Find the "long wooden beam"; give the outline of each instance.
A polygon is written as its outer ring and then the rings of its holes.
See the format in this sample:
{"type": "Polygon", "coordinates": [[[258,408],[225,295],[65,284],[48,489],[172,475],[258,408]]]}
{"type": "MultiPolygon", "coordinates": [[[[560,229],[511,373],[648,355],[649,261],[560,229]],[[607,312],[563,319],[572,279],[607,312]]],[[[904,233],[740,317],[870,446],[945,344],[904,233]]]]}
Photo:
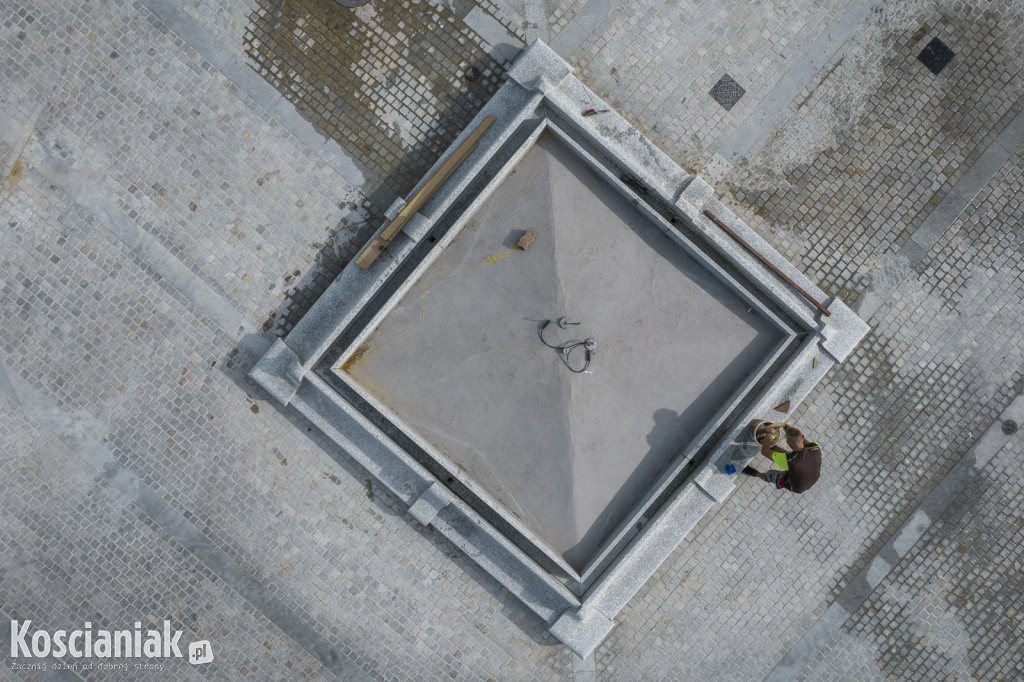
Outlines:
{"type": "Polygon", "coordinates": [[[450,157],[445,161],[399,212],[396,216],[359,256],[355,262],[365,270],[375,261],[382,251],[386,249],[397,234],[403,229],[405,225],[443,184],[461,163],[472,153],[481,137],[497,118],[489,114],[454,151],[450,157]]]}

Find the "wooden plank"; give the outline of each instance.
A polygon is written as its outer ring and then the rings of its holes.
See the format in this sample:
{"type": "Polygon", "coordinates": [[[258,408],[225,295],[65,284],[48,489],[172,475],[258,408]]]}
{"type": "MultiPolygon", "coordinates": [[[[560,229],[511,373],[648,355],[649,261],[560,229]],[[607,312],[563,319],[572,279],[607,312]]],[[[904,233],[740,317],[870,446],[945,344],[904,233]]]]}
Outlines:
{"type": "Polygon", "coordinates": [[[489,114],[477,127],[454,151],[400,211],[396,216],[359,256],[356,262],[362,269],[367,269],[407,223],[422,207],[474,150],[479,140],[497,118],[489,114]]]}
{"type": "Polygon", "coordinates": [[[360,254],[356,261],[359,266],[365,270],[372,264],[388,244],[384,239],[377,238],[360,254]]]}

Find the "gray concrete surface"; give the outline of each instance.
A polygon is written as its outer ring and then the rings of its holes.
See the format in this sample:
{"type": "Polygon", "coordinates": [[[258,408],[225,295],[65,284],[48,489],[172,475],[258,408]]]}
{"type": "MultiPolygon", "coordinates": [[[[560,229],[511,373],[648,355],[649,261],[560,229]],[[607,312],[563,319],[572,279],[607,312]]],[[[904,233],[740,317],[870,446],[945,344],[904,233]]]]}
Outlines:
{"type": "MultiPolygon", "coordinates": [[[[782,333],[670,240],[556,139],[543,137],[474,216],[471,223],[424,274],[345,366],[346,371],[458,466],[581,572],[595,551],[667,467],[782,340],[782,333]],[[552,323],[544,331],[545,340],[552,345],[593,337],[598,345],[587,374],[573,374],[558,352],[543,345],[539,331],[542,323],[565,315],[584,324],[561,329],[552,323]],[[514,246],[528,228],[540,235],[527,252],[514,246]]],[[[586,353],[579,347],[567,359],[574,369],[583,369],[586,353]]]]}
{"type": "MultiPolygon", "coordinates": [[[[547,33],[582,78],[678,164],[713,179],[717,196],[825,291],[864,307],[874,330],[842,367],[832,371],[793,417],[828,449],[823,479],[804,496],[780,496],[750,480],[695,529],[623,611],[592,661],[579,661],[456,546],[411,526],[404,504],[375,487],[359,464],[245,379],[260,350],[290,326],[379,224],[365,215],[384,211],[486,100],[458,75],[466,64],[484,61],[490,46],[463,22],[476,6],[525,41],[539,7],[514,0],[388,4],[389,12],[326,13],[335,3],[292,0],[271,37],[273,1],[182,0],[172,4],[214,41],[203,41],[133,0],[12,0],[0,20],[0,364],[0,522],[0,613],[53,629],[171,618],[187,640],[210,639],[216,659],[200,673],[181,661],[135,679],[333,678],[348,664],[380,679],[763,679],[777,669],[796,679],[1019,679],[1024,672],[1021,632],[1022,441],[1019,429],[987,462],[959,465],[990,429],[997,433],[1024,384],[1024,257],[1020,248],[1024,167],[1020,143],[1024,25],[1020,2],[924,0],[877,4],[847,25],[836,47],[821,37],[869,4],[845,0],[744,2],[548,1],[543,10],[547,33]],[[366,181],[356,187],[270,111],[286,102],[349,155],[366,181]],[[250,96],[233,81],[221,49],[271,82],[282,102],[250,96]],[[936,35],[957,53],[937,77],[915,59],[936,35]],[[726,72],[747,92],[728,113],[706,94],[726,72]],[[724,166],[710,162],[749,117],[756,142],[736,138],[737,157],[724,166]],[[141,481],[167,507],[160,521],[136,501],[130,482],[141,481]],[[845,620],[832,605],[875,564],[866,599],[844,600],[845,620]],[[179,513],[209,545],[183,541],[161,523],[179,513]],[[120,239],[128,222],[165,249],[155,252],[120,239]],[[48,154],[86,183],[77,195],[47,165],[48,154]],[[293,55],[348,51],[316,72],[293,55]],[[120,467],[103,467],[82,442],[98,442],[120,467]],[[947,498],[930,496],[951,474],[965,485],[947,498]],[[326,642],[341,659],[326,667],[314,642],[326,642]],[[256,36],[275,48],[275,61],[251,48],[256,36]],[[204,562],[204,547],[216,548],[233,562],[204,562]],[[332,118],[325,86],[341,100],[332,118]],[[929,527],[914,521],[927,499],[929,527]]],[[[5,677],[31,679],[10,669],[8,628],[0,628],[5,677]]],[[[111,679],[111,673],[78,670],[71,678],[111,679]]]]}

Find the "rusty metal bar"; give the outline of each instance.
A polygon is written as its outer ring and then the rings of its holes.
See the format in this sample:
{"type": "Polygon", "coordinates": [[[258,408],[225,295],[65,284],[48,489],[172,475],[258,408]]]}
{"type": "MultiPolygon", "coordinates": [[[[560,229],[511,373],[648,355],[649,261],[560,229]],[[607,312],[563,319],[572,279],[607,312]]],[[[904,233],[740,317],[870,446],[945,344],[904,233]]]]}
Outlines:
{"type": "Polygon", "coordinates": [[[811,303],[825,315],[830,316],[830,311],[826,308],[795,282],[781,271],[748,243],[708,210],[704,210],[704,214],[769,268],[811,303]]]}

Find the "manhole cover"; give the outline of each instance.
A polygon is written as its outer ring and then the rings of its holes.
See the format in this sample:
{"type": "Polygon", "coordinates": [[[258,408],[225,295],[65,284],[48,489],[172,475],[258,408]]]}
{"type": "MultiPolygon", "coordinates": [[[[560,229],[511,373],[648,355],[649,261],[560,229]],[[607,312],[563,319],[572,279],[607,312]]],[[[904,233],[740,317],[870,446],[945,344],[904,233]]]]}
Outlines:
{"type": "Polygon", "coordinates": [[[745,93],[745,90],[734,80],[727,73],[714,86],[709,93],[712,97],[728,111],[732,108],[745,93]]]}
{"type": "Polygon", "coordinates": [[[1018,429],[1018,424],[1013,420],[1004,420],[1001,426],[1002,430],[1005,435],[1011,435],[1015,433],[1018,429]]]}
{"type": "Polygon", "coordinates": [[[953,57],[955,53],[937,38],[933,38],[926,46],[918,56],[918,60],[922,63],[937,76],[953,57]]]}

